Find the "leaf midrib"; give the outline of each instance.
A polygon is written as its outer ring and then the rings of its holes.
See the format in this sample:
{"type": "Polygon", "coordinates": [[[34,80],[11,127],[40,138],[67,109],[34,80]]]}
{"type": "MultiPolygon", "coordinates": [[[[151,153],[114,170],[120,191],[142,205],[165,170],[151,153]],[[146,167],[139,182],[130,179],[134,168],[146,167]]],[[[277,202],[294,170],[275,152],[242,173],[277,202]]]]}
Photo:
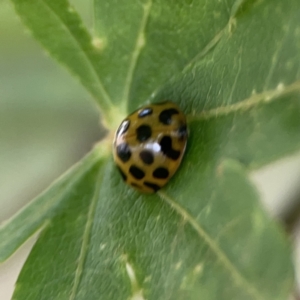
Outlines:
{"type": "Polygon", "coordinates": [[[96,180],[97,183],[94,192],[93,197],[89,206],[88,213],[85,226],[83,231],[81,247],[79,257],[77,261],[77,266],[74,277],[73,284],[70,295],[69,300],[75,300],[79,286],[81,280],[85,262],[88,250],[88,246],[90,241],[91,235],[92,227],[94,220],[95,212],[99,197],[100,189],[102,185],[102,178],[105,173],[105,169],[107,168],[107,164],[106,166],[100,166],[96,180]]]}
{"type": "Polygon", "coordinates": [[[295,92],[300,92],[300,79],[287,86],[282,87],[278,84],[277,88],[260,93],[252,95],[250,97],[233,104],[224,106],[220,106],[206,111],[202,111],[198,113],[192,113],[187,115],[188,122],[192,122],[199,121],[208,120],[219,117],[224,116],[241,111],[246,111],[255,107],[261,104],[268,104],[279,99],[282,96],[295,92]]]}
{"type": "Polygon", "coordinates": [[[128,105],[129,99],[131,85],[136,67],[139,56],[144,46],[145,41],[143,40],[144,38],[144,32],[149,19],[149,17],[152,5],[152,0],[148,0],[148,2],[142,6],[144,11],[143,15],[138,32],[134,48],[130,62],[126,78],[123,93],[122,102],[124,105],[128,105]]]}

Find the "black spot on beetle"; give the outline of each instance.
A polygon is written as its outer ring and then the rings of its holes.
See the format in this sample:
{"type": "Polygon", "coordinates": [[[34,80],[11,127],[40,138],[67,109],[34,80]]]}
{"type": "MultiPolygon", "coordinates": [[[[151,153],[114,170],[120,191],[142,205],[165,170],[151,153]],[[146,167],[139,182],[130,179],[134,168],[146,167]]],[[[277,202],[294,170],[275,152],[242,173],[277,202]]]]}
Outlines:
{"type": "Polygon", "coordinates": [[[165,179],[168,178],[169,174],[169,172],[166,168],[162,167],[158,167],[160,168],[156,168],[153,173],[153,177],[161,179],[165,179]]]}
{"type": "Polygon", "coordinates": [[[173,160],[177,160],[178,159],[180,155],[180,151],[174,150],[172,147],[172,140],[170,136],[164,136],[161,140],[160,142],[161,150],[165,156],[166,155],[169,158],[173,160]]]}
{"type": "Polygon", "coordinates": [[[167,154],[172,148],[172,140],[170,136],[164,136],[161,140],[160,142],[161,150],[164,154],[167,154]]]}
{"type": "Polygon", "coordinates": [[[131,186],[141,189],[143,189],[143,187],[133,182],[129,184],[131,184],[131,186]]]}
{"type": "Polygon", "coordinates": [[[187,137],[187,126],[185,125],[181,125],[178,129],[178,135],[179,139],[183,139],[187,137]]]}
{"type": "Polygon", "coordinates": [[[152,108],[146,108],[142,109],[138,114],[138,117],[141,118],[143,118],[152,114],[153,112],[152,108]]]}
{"type": "Polygon", "coordinates": [[[117,166],[118,169],[124,181],[128,180],[127,179],[127,176],[125,174],[119,166],[117,166]]]}
{"type": "Polygon", "coordinates": [[[132,165],[129,170],[129,171],[133,177],[135,177],[137,179],[142,179],[145,175],[144,171],[137,167],[133,165],[132,165]]]}
{"type": "Polygon", "coordinates": [[[179,112],[178,110],[174,108],[170,108],[170,109],[163,110],[160,114],[159,117],[159,121],[164,124],[166,125],[170,125],[172,121],[172,116],[175,114],[179,114],[179,112]]]}
{"type": "Polygon", "coordinates": [[[155,191],[158,191],[161,187],[156,184],[149,182],[145,181],[144,184],[146,186],[151,188],[155,191]]]}
{"type": "Polygon", "coordinates": [[[125,133],[128,129],[129,128],[130,122],[129,120],[124,120],[119,127],[117,131],[117,135],[121,135],[125,133]]]}
{"type": "Polygon", "coordinates": [[[167,155],[167,157],[173,160],[177,160],[178,159],[180,155],[180,151],[174,150],[172,148],[172,152],[171,150],[167,155]]]}
{"type": "Polygon", "coordinates": [[[129,145],[127,143],[123,143],[119,145],[118,145],[116,149],[117,155],[120,159],[121,161],[125,163],[126,162],[130,159],[131,155],[131,153],[129,145]]]}
{"type": "Polygon", "coordinates": [[[154,160],[154,156],[152,152],[149,150],[144,150],[142,151],[141,151],[139,155],[141,159],[145,164],[150,165],[152,164],[154,160]]]}
{"type": "Polygon", "coordinates": [[[137,138],[140,142],[144,142],[145,141],[149,138],[151,137],[152,133],[151,127],[148,125],[143,125],[139,126],[136,130],[137,138]]]}

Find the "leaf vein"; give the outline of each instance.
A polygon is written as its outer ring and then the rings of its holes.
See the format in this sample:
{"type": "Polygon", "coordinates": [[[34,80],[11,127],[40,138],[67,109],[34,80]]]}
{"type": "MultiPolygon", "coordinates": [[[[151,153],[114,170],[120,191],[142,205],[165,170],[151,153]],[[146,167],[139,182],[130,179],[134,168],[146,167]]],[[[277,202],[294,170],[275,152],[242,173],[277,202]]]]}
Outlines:
{"type": "Polygon", "coordinates": [[[237,103],[225,106],[222,106],[198,113],[188,114],[188,121],[191,122],[196,121],[207,120],[218,117],[223,116],[240,111],[246,111],[261,104],[266,104],[274,101],[281,96],[294,92],[300,92],[300,80],[299,80],[285,87],[279,84],[276,89],[271,90],[257,94],[255,94],[237,103]]]}
{"type": "Polygon", "coordinates": [[[223,251],[219,246],[200,225],[194,218],[191,214],[190,214],[181,206],[173,199],[168,195],[165,192],[159,191],[158,194],[161,198],[163,200],[167,203],[181,216],[193,227],[198,234],[208,245],[215,254],[221,263],[230,271],[233,278],[235,279],[236,283],[244,287],[255,299],[259,299],[264,300],[263,296],[259,293],[253,285],[246,280],[229,259],[223,251]]]}
{"type": "Polygon", "coordinates": [[[221,39],[224,34],[225,30],[228,28],[229,24],[228,22],[211,40],[207,43],[205,47],[188,62],[187,62],[182,71],[182,72],[186,72],[195,62],[201,59],[212,49],[216,46],[221,39]]]}
{"type": "Polygon", "coordinates": [[[242,48],[239,52],[238,69],[236,73],[236,74],[232,87],[228,101],[229,104],[232,100],[232,97],[234,92],[236,88],[237,81],[239,77],[241,71],[242,59],[242,48]]]}
{"type": "Polygon", "coordinates": [[[93,63],[88,53],[84,47],[77,38],[72,32],[61,16],[47,3],[44,1],[40,2],[43,3],[48,10],[61,22],[63,28],[67,31],[78,46],[86,60],[91,70],[94,74],[96,79],[98,82],[103,99],[106,103],[106,104],[109,108],[112,104],[112,101],[110,97],[104,87],[101,79],[98,73],[95,68],[93,63]]]}
{"type": "Polygon", "coordinates": [[[103,176],[103,172],[101,167],[99,170],[99,175],[98,173],[97,180],[98,184],[96,186],[92,200],[89,207],[86,223],[83,233],[82,242],[79,256],[76,271],[75,270],[74,282],[71,290],[71,294],[69,300],[74,300],[76,296],[82,275],[84,265],[85,261],[87,255],[88,245],[90,241],[92,227],[98,198],[99,194],[99,192],[102,180],[99,177],[103,176]]]}
{"type": "Polygon", "coordinates": [[[131,284],[132,294],[130,298],[130,300],[145,300],[142,289],[140,287],[136,277],[135,271],[133,267],[128,261],[126,258],[126,263],[125,265],[127,274],[129,278],[131,284]]]}
{"type": "Polygon", "coordinates": [[[143,6],[144,12],[143,17],[141,21],[140,27],[138,32],[136,41],[132,55],[126,78],[125,83],[123,94],[123,99],[122,103],[127,104],[129,100],[129,97],[131,85],[136,67],[139,56],[145,44],[144,37],[144,33],[149,17],[152,5],[152,0],[150,0],[143,6]]]}
{"type": "Polygon", "coordinates": [[[263,90],[267,90],[267,89],[269,85],[274,72],[276,66],[278,62],[279,57],[279,53],[283,46],[283,41],[281,41],[273,55],[271,61],[271,65],[268,74],[266,78],[265,85],[263,90]]]}
{"type": "Polygon", "coordinates": [[[43,230],[50,221],[53,212],[63,200],[64,194],[68,192],[73,186],[92,165],[99,161],[101,153],[92,150],[87,156],[74,165],[66,172],[57,179],[40,195],[21,209],[17,213],[0,225],[0,263],[4,261],[9,257],[31,236],[39,230],[43,230]],[[48,198],[44,198],[48,193],[52,193],[53,189],[57,189],[54,196],[48,198]],[[20,226],[21,223],[27,225],[20,226]]]}

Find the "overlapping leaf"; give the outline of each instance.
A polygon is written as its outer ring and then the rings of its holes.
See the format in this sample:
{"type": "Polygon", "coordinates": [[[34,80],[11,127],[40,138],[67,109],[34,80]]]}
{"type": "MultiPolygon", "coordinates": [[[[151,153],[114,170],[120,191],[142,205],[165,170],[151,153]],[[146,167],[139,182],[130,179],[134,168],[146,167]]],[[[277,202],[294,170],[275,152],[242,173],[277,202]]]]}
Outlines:
{"type": "Polygon", "coordinates": [[[4,261],[23,243],[33,234],[44,226],[48,226],[51,221],[52,217],[56,215],[58,211],[65,208],[65,201],[66,195],[72,194],[72,192],[77,183],[81,181],[86,172],[91,168],[98,164],[105,156],[105,152],[101,149],[95,148],[92,152],[63,176],[47,190],[41,195],[34,200],[11,219],[7,220],[0,228],[0,262],[4,261]]]}

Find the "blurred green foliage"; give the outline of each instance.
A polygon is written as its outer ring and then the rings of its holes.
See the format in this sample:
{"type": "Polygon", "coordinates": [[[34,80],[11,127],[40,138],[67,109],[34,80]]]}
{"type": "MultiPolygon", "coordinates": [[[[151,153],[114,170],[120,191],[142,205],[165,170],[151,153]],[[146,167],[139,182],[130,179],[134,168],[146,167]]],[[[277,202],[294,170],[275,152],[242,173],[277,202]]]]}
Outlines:
{"type": "MultiPolygon", "coordinates": [[[[91,104],[90,95],[83,89],[81,85],[42,51],[40,45],[28,34],[16,15],[10,2],[4,0],[0,0],[0,157],[0,223],[43,189],[54,179],[81,157],[86,152],[91,148],[93,143],[101,137],[98,112],[91,104]]],[[[79,6],[87,25],[90,25],[90,1],[75,1],[75,5],[79,6]]]]}

